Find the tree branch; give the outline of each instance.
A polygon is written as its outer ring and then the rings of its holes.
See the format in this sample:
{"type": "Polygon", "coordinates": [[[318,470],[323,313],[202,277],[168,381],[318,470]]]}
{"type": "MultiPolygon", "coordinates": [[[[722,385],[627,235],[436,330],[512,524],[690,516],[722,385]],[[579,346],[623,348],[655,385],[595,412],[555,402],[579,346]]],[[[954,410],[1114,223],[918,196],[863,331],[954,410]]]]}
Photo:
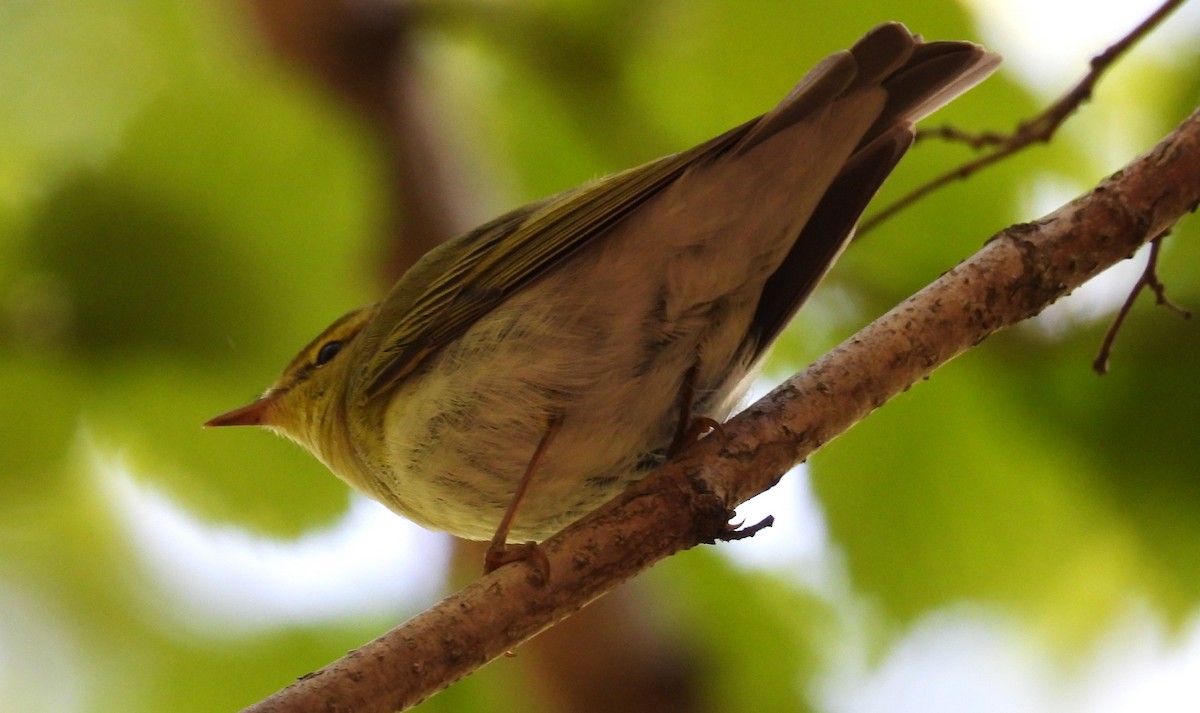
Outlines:
{"type": "Polygon", "coordinates": [[[973,135],[951,127],[920,131],[917,139],[933,136],[965,143],[977,149],[991,147],[993,151],[954,168],[911,191],[862,221],[856,233],[859,237],[935,191],[952,182],[965,179],[977,172],[1001,161],[1035,143],[1048,143],[1060,127],[1082,104],[1090,99],[1100,78],[1120,57],[1154,29],[1186,0],[1166,0],[1157,10],[1120,40],[1092,59],[1087,73],[1075,85],[1039,114],[1021,123],[1011,135],[989,132],[973,135]]]}
{"type": "Polygon", "coordinates": [[[1198,110],[1151,150],[1083,196],[1034,223],[1013,226],[992,237],[979,252],[865,328],[724,426],[724,438],[706,438],[605,506],[543,544],[552,576],[544,587],[524,564],[502,567],[383,636],[246,710],[253,713],[311,711],[390,711],[408,708],[513,648],[663,558],[724,535],[732,508],[774,485],[784,473],[879,406],[996,331],[1034,315],[1170,227],[1200,202],[1200,114],[1198,110]]]}

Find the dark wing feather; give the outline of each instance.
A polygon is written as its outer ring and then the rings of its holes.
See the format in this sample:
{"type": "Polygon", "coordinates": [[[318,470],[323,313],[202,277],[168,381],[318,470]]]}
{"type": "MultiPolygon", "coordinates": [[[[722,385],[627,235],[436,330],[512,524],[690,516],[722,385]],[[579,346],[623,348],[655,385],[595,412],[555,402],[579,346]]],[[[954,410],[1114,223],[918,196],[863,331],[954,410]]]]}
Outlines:
{"type": "Polygon", "coordinates": [[[884,25],[869,33],[850,50],[860,70],[857,83],[877,81],[888,91],[888,100],[879,118],[870,128],[836,179],[832,182],[779,268],[768,279],[745,345],[752,360],[759,359],[799,309],[850,239],[862,212],[913,141],[913,124],[990,73],[1000,58],[975,44],[963,42],[918,43],[897,67],[895,30],[909,33],[900,25],[884,25]]]}
{"type": "Polygon", "coordinates": [[[896,127],[889,133],[879,137],[871,146],[859,151],[832,183],[779,268],[768,278],[747,338],[753,361],[757,361],[790,321],[794,314],[809,296],[848,241],[859,218],[878,189],[911,144],[913,132],[907,127],[896,127]]]}

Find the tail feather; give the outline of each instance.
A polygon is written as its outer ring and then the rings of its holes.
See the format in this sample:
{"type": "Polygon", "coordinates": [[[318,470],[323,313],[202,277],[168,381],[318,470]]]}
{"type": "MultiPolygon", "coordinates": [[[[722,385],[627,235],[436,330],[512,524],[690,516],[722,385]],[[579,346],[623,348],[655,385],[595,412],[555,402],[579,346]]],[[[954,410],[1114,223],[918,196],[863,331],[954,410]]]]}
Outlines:
{"type": "MultiPolygon", "coordinates": [[[[913,124],[981,81],[997,67],[1001,57],[969,42],[924,42],[897,22],[874,28],[847,52],[836,55],[840,77],[851,72],[854,78],[841,84],[843,93],[879,86],[889,95],[879,116],[863,136],[854,152],[826,191],[784,260],[766,283],[745,345],[752,361],[757,359],[774,341],[852,237],[855,225],[871,199],[911,144],[914,134],[913,124]]],[[[795,117],[777,108],[764,121],[795,117]]],[[[761,123],[742,142],[759,135],[766,133],[761,123]]],[[[825,66],[820,82],[832,71],[825,66]]],[[[776,132],[784,127],[772,123],[771,128],[776,132]]]]}

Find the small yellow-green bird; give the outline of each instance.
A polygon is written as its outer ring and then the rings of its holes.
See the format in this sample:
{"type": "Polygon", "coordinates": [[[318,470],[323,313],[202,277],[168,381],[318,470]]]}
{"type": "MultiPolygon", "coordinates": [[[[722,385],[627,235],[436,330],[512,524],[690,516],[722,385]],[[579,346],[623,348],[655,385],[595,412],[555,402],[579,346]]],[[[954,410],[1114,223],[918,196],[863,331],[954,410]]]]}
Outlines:
{"type": "Polygon", "coordinates": [[[700,423],[724,420],[734,409],[767,350],[848,242],[861,212],[910,145],[917,121],[987,77],[1000,57],[968,42],[925,42],[898,23],[874,28],[849,49],[826,57],[771,111],[692,148],[514,210],[427,253],[381,300],[338,319],[300,352],[259,400],[207,422],[209,426],[262,425],[301,444],[350,485],[421,525],[471,539],[542,540],[651,472],[700,423]]]}

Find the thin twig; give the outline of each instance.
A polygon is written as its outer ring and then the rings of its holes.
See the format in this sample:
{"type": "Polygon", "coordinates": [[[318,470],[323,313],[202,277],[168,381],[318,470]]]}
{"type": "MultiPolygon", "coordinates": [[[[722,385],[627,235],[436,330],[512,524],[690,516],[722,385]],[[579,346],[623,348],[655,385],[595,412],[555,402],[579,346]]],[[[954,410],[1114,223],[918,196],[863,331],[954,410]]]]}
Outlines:
{"type": "Polygon", "coordinates": [[[920,186],[862,222],[857,232],[861,236],[930,193],[954,181],[964,179],[981,170],[996,163],[1036,142],[1047,143],[1067,118],[1092,96],[1093,89],[1103,74],[1123,54],[1158,25],[1186,0],[1168,0],[1164,4],[1123,38],[1092,59],[1088,73],[1073,87],[1040,114],[1018,125],[1015,131],[1002,142],[995,133],[973,135],[953,129],[941,129],[934,132],[979,148],[986,146],[998,146],[993,152],[967,162],[920,186]]]}
{"type": "Polygon", "coordinates": [[[1156,304],[1168,307],[1186,319],[1191,317],[1191,312],[1174,303],[1166,296],[1165,287],[1157,275],[1157,266],[1162,242],[1169,230],[1154,238],[1150,243],[1150,250],[1147,262],[1142,274],[1132,288],[1106,333],[1099,351],[1093,363],[1093,370],[1100,375],[1108,374],[1111,352],[1117,335],[1136,300],[1143,290],[1148,288],[1156,295],[1156,304]]]}
{"type": "Polygon", "coordinates": [[[938,127],[919,129],[915,137],[916,141],[939,139],[946,141],[965,144],[974,149],[979,150],[991,147],[1001,147],[1008,144],[1011,140],[1011,135],[994,132],[971,133],[950,125],[945,125],[938,127]]]}

